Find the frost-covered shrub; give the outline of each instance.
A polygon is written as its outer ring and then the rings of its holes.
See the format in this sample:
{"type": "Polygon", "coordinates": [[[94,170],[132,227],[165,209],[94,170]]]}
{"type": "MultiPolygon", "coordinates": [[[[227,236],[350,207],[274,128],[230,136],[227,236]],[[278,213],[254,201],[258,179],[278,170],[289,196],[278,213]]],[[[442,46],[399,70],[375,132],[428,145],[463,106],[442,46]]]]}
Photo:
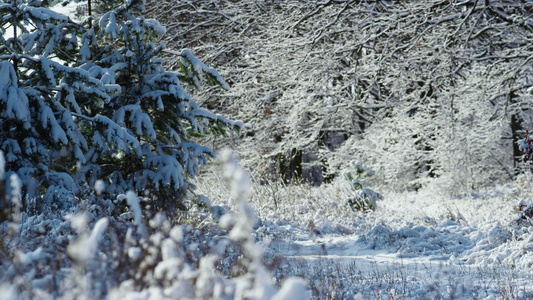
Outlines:
{"type": "Polygon", "coordinates": [[[0,12],[7,17],[0,20],[0,111],[2,116],[0,146],[5,153],[8,172],[16,172],[32,195],[44,194],[39,188],[47,189],[46,201],[72,198],[86,182],[91,186],[101,177],[105,182],[106,192],[113,196],[130,190],[139,191],[148,190],[158,198],[153,205],[154,210],[173,209],[180,207],[180,200],[190,187],[189,180],[197,174],[199,166],[207,162],[207,158],[216,154],[209,148],[198,144],[193,139],[210,133],[217,135],[240,129],[244,123],[232,121],[203,109],[187,93],[180,82],[189,82],[200,88],[203,81],[229,89],[228,85],[215,70],[204,65],[187,49],[174,54],[179,56],[181,72],[166,71],[157,55],[164,51],[165,45],[156,45],[153,41],[166,31],[156,20],[138,18],[134,13],[143,13],[145,1],[129,0],[105,13],[95,22],[90,18],[78,23],[45,7],[48,1],[0,1],[0,12]]]}
{"type": "Polygon", "coordinates": [[[346,203],[354,210],[359,211],[368,211],[375,210],[377,206],[377,202],[384,199],[382,195],[370,189],[360,189],[355,191],[355,196],[345,199],[346,203]]]}
{"type": "Polygon", "coordinates": [[[373,176],[374,172],[360,162],[356,160],[355,162],[351,162],[350,169],[344,173],[345,179],[349,181],[353,190],[359,190],[363,188],[363,187],[367,185],[366,179],[373,176]]]}
{"type": "Polygon", "coordinates": [[[350,170],[345,172],[344,176],[347,181],[349,181],[351,189],[354,193],[354,197],[347,198],[345,201],[353,210],[360,211],[368,211],[376,209],[377,201],[383,200],[383,196],[380,194],[368,188],[364,188],[367,184],[365,179],[373,176],[374,172],[360,162],[352,162],[350,170]]]}

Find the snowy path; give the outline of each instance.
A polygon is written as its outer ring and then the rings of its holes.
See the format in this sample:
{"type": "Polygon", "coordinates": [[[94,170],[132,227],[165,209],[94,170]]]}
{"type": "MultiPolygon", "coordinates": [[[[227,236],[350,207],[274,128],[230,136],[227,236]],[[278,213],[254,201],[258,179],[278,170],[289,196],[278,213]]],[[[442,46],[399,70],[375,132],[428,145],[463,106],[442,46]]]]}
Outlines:
{"type": "Polygon", "coordinates": [[[269,232],[283,232],[267,246],[267,258],[280,257],[284,259],[272,268],[281,277],[293,275],[306,277],[311,286],[312,294],[321,298],[350,298],[359,294],[365,299],[497,299],[533,299],[533,230],[528,227],[511,226],[510,217],[513,213],[508,204],[497,195],[493,198],[477,199],[459,199],[436,203],[430,202],[411,206],[405,205],[406,198],[388,202],[381,212],[376,213],[370,227],[357,234],[344,235],[338,232],[317,234],[296,226],[276,226],[270,222],[269,232]],[[425,209],[411,209],[425,206],[425,209]],[[443,218],[443,212],[449,214],[443,218]]]}
{"type": "MultiPolygon", "coordinates": [[[[504,264],[483,265],[479,264],[467,264],[461,259],[456,259],[452,256],[435,253],[431,255],[403,255],[397,252],[378,247],[369,246],[361,236],[328,236],[320,238],[285,241],[275,241],[270,244],[268,252],[286,258],[279,268],[279,273],[307,277],[314,295],[320,295],[318,298],[331,296],[349,298],[355,295],[361,295],[365,299],[417,298],[422,299],[503,299],[514,297],[521,299],[529,299],[533,294],[533,274],[528,270],[520,270],[504,264]],[[331,286],[344,287],[332,293],[331,286]]],[[[466,256],[465,252],[459,256],[466,256]]]]}
{"type": "MultiPolygon", "coordinates": [[[[352,213],[343,206],[342,186],[333,185],[320,187],[294,186],[284,189],[273,189],[275,193],[263,186],[254,186],[253,203],[260,220],[256,233],[258,238],[266,247],[266,264],[276,279],[280,281],[290,276],[305,277],[314,299],[351,299],[356,295],[362,295],[364,299],[533,299],[533,226],[515,225],[519,214],[518,205],[521,201],[532,202],[533,187],[519,182],[493,188],[478,194],[468,194],[453,197],[430,189],[419,192],[390,193],[379,203],[376,211],[368,214],[352,213]]],[[[206,185],[209,189],[202,191],[218,203],[231,205],[230,196],[219,193],[211,186],[206,185]]]]}

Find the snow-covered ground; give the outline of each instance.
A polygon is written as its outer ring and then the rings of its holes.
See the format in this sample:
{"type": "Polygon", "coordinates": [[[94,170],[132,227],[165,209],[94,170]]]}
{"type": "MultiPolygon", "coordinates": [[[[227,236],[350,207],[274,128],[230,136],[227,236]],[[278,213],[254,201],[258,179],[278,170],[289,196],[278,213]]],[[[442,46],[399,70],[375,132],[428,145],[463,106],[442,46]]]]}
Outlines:
{"type": "Polygon", "coordinates": [[[133,194],[123,195],[112,201],[93,192],[75,201],[66,199],[45,205],[33,200],[26,204],[27,213],[18,214],[14,206],[14,218],[2,224],[0,299],[97,299],[286,299],[533,299],[533,229],[526,218],[521,219],[532,195],[531,178],[525,177],[503,186],[491,187],[484,192],[460,196],[448,196],[437,188],[401,193],[386,193],[373,212],[363,213],[352,210],[343,200],[352,195],[348,185],[342,181],[318,187],[251,181],[237,168],[230,169],[231,184],[226,181],[222,166],[215,165],[212,172],[203,173],[197,181],[197,193],[207,196],[197,198],[205,207],[190,203],[191,210],[169,219],[150,210],[150,199],[136,199],[133,194]],[[243,202],[244,194],[250,203],[243,202]]]}
{"type": "MultiPolygon", "coordinates": [[[[306,277],[310,294],[319,298],[351,299],[355,294],[367,299],[427,298],[462,299],[528,299],[533,297],[533,227],[529,227],[526,220],[517,221],[521,215],[519,204],[527,204],[531,198],[530,178],[522,178],[516,182],[488,189],[481,193],[451,197],[435,188],[418,192],[388,193],[375,212],[364,214],[352,211],[343,201],[351,193],[342,182],[322,187],[298,186],[285,187],[278,184],[254,185],[254,191],[250,198],[260,219],[256,232],[266,250],[266,262],[277,281],[289,276],[306,277]]],[[[212,183],[222,182],[215,177],[200,184],[200,191],[212,198],[212,202],[232,206],[230,197],[212,183]]]]}

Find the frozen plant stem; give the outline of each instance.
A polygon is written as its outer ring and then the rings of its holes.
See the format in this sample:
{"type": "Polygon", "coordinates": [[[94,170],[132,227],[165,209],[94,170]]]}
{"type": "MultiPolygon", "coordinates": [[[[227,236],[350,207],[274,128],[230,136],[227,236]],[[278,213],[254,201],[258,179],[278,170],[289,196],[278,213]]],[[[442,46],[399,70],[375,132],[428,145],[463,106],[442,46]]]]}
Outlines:
{"type": "Polygon", "coordinates": [[[271,275],[266,269],[263,264],[263,249],[259,245],[255,243],[255,238],[252,232],[257,220],[253,209],[246,200],[247,195],[250,190],[250,180],[248,176],[238,164],[234,156],[228,149],[221,153],[225,164],[224,177],[231,183],[232,195],[240,211],[236,215],[228,214],[224,215],[220,220],[220,226],[227,228],[233,226],[229,234],[229,238],[234,241],[239,242],[244,250],[244,258],[243,263],[248,272],[239,279],[243,284],[237,284],[234,299],[258,299],[293,300],[301,300],[306,299],[306,284],[303,280],[296,278],[288,278],[283,285],[282,289],[277,293],[272,285],[271,275]]]}
{"type": "Polygon", "coordinates": [[[10,235],[15,234],[18,229],[18,225],[21,219],[21,210],[22,206],[21,199],[21,179],[15,174],[10,175],[10,181],[12,192],[11,203],[12,201],[12,210],[11,212],[12,222],[10,230],[10,235]]]}
{"type": "Polygon", "coordinates": [[[256,218],[252,207],[247,203],[246,198],[250,185],[250,180],[246,173],[241,169],[232,153],[226,150],[221,154],[225,163],[225,169],[224,176],[231,184],[232,195],[239,209],[239,213],[235,216],[228,214],[224,215],[220,221],[221,226],[228,228],[233,226],[229,234],[229,238],[240,243],[244,250],[245,259],[244,263],[249,272],[243,280],[248,281],[248,285],[252,286],[251,290],[242,289],[236,291],[235,298],[270,299],[275,292],[271,284],[271,280],[270,276],[262,264],[262,258],[263,252],[260,246],[256,245],[252,233],[253,227],[256,222],[256,218]]]}

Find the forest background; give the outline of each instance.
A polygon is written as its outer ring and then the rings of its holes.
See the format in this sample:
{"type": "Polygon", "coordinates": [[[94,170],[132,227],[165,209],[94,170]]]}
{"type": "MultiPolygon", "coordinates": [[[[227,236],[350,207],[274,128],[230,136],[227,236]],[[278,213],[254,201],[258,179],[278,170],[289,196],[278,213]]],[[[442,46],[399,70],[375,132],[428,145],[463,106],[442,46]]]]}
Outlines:
{"type": "MultiPolygon", "coordinates": [[[[512,180],[524,169],[517,143],[531,126],[531,63],[531,3],[524,1],[413,1],[400,2],[380,1],[224,1],[166,2],[162,1],[150,8],[149,13],[166,23],[169,31],[163,39],[171,48],[191,47],[210,65],[220,70],[233,88],[227,93],[209,90],[200,94],[205,104],[252,125],[241,141],[212,140],[215,148],[230,144],[254,176],[317,184],[329,182],[351,168],[349,161],[357,160],[376,171],[374,182],[394,190],[415,190],[435,181],[451,194],[471,191],[487,185],[512,180]]],[[[169,56],[168,65],[173,66],[176,60],[169,56]]]]}

